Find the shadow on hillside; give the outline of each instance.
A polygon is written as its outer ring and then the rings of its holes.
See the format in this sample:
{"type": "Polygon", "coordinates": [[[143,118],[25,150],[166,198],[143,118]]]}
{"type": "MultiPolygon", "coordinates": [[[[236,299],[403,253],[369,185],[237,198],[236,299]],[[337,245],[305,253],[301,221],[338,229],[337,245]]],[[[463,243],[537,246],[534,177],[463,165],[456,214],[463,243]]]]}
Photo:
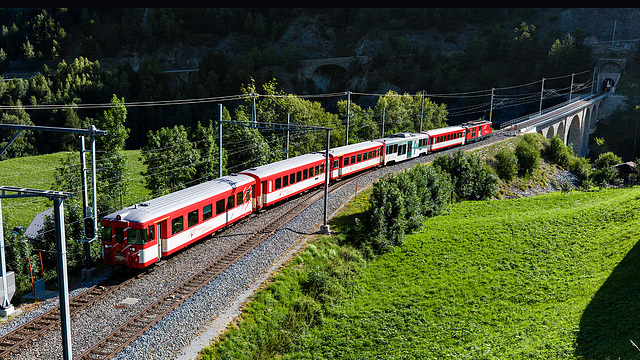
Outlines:
{"type": "Polygon", "coordinates": [[[586,308],[582,316],[576,342],[576,354],[585,359],[640,359],[640,350],[633,345],[632,341],[640,348],[640,241],[631,250],[617,266],[586,308]]]}

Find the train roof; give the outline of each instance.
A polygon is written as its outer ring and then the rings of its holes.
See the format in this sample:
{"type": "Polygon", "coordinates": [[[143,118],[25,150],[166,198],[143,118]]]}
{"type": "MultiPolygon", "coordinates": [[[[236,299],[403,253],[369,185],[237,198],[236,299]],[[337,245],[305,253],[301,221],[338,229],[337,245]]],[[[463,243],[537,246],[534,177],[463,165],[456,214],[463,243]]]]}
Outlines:
{"type": "Polygon", "coordinates": [[[241,171],[240,174],[252,174],[260,178],[263,178],[283,172],[284,170],[288,170],[320,161],[326,160],[325,154],[315,153],[310,154],[306,154],[283,160],[273,163],[263,165],[253,168],[241,171]]]}
{"type": "Polygon", "coordinates": [[[451,126],[443,128],[429,130],[421,132],[424,134],[428,134],[429,136],[433,136],[448,133],[453,131],[457,131],[464,130],[464,127],[460,126],[451,126]]]}
{"type": "Polygon", "coordinates": [[[425,137],[425,133],[397,133],[390,137],[387,137],[374,140],[375,141],[386,143],[394,143],[403,142],[407,140],[415,139],[425,137]]]}
{"type": "Polygon", "coordinates": [[[116,220],[116,216],[120,215],[121,219],[129,222],[142,223],[153,220],[177,210],[207,199],[214,195],[226,192],[238,187],[253,183],[255,180],[248,175],[232,174],[184,189],[125,208],[103,217],[103,219],[116,220]]]}
{"type": "MultiPolygon", "coordinates": [[[[377,148],[383,145],[379,142],[373,140],[371,141],[363,142],[361,143],[351,144],[343,146],[330,149],[329,153],[334,156],[340,156],[351,153],[355,152],[368,150],[377,148]]],[[[317,152],[324,156],[326,151],[317,152]]]]}

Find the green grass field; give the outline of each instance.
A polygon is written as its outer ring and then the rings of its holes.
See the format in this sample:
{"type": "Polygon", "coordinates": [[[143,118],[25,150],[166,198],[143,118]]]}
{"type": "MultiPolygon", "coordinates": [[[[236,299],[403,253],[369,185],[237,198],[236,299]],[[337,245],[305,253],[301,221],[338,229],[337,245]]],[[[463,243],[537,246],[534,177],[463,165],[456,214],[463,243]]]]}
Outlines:
{"type": "MultiPolygon", "coordinates": [[[[44,190],[67,190],[55,188],[55,177],[58,169],[61,165],[61,160],[65,159],[71,153],[65,152],[52,154],[17,158],[0,161],[0,186],[12,186],[44,190]]],[[[45,198],[23,198],[19,199],[2,199],[2,213],[10,229],[16,226],[28,226],[35,215],[51,207],[53,203],[45,198]]],[[[140,173],[145,168],[140,159],[140,150],[135,150],[125,152],[130,180],[129,184],[130,188],[129,195],[123,198],[123,204],[126,206],[145,198],[150,194],[144,187],[143,179],[140,173]]],[[[79,165],[80,157],[78,152],[73,152],[71,156],[77,156],[77,162],[79,165]]],[[[90,166],[90,157],[86,156],[87,165],[90,166]]]]}
{"type": "MultiPolygon", "coordinates": [[[[419,232],[409,236],[403,246],[368,263],[360,261],[346,262],[340,254],[351,251],[342,244],[341,236],[320,237],[251,302],[237,326],[232,326],[222,339],[202,352],[200,358],[371,359],[638,359],[640,352],[632,343],[640,343],[640,248],[636,245],[640,232],[637,223],[639,216],[640,188],[588,192],[556,193],[525,199],[458,203],[449,214],[427,220],[419,232]],[[333,276],[335,288],[328,301],[312,301],[301,285],[311,269],[322,267],[333,276]],[[297,314],[316,314],[315,320],[297,314]],[[312,311],[300,311],[308,303],[312,311]]],[[[361,211],[364,199],[346,209],[346,214],[334,220],[332,228],[339,231],[344,219],[361,211]]]]}

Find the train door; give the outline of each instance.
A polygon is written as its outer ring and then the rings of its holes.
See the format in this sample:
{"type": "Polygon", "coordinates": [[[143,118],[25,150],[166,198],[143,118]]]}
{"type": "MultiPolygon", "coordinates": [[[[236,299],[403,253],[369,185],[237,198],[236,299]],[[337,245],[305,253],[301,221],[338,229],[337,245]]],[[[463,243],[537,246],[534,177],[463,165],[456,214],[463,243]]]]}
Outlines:
{"type": "Polygon", "coordinates": [[[267,200],[266,196],[267,196],[268,187],[268,183],[266,180],[262,182],[262,189],[260,199],[260,207],[264,206],[267,200]]]}
{"type": "Polygon", "coordinates": [[[158,260],[161,260],[162,256],[162,246],[163,242],[162,229],[162,223],[160,222],[156,224],[157,238],[157,244],[158,260]]]}
{"type": "Polygon", "coordinates": [[[411,158],[412,156],[412,141],[408,141],[407,150],[407,158],[411,158]]]}

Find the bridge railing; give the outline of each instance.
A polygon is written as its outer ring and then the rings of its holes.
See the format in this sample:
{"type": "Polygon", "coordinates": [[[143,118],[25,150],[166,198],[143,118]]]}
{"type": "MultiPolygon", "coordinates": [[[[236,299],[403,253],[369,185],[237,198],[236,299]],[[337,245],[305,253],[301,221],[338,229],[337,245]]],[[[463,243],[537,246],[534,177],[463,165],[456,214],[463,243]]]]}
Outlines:
{"type": "Polygon", "coordinates": [[[531,114],[516,118],[505,122],[500,125],[500,130],[528,120],[535,118],[553,111],[579,100],[583,100],[593,95],[582,95],[576,94],[576,97],[551,107],[542,110],[542,112],[538,112],[534,114],[531,114]]]}

